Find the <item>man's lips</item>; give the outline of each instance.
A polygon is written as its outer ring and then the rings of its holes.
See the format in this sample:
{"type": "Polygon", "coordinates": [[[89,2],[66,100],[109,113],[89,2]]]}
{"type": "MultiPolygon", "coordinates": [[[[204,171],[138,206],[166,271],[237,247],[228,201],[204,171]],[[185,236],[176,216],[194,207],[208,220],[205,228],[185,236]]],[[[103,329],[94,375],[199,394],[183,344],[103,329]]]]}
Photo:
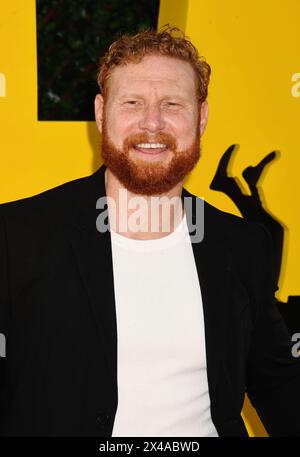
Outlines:
{"type": "Polygon", "coordinates": [[[163,144],[157,143],[141,143],[143,144],[134,145],[133,148],[138,151],[148,155],[158,155],[163,152],[165,152],[168,148],[168,146],[163,144]]]}

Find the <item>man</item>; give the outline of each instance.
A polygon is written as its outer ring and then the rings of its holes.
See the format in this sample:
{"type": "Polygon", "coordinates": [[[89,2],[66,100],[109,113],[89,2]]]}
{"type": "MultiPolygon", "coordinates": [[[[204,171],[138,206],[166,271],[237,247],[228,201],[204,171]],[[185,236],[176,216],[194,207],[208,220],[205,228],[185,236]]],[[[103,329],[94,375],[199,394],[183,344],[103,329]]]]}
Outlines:
{"type": "Polygon", "coordinates": [[[278,312],[274,297],[276,287],[272,271],[272,248],[269,235],[262,226],[222,212],[204,202],[190,193],[183,186],[184,177],[195,167],[200,155],[200,138],[207,124],[208,109],[206,100],[210,69],[189,40],[172,29],[159,32],[147,31],[132,37],[126,36],[113,43],[103,60],[98,76],[101,93],[95,99],[96,122],[102,137],[102,154],[104,165],[92,175],[63,185],[33,197],[2,205],[0,238],[1,284],[1,333],[6,336],[7,345],[6,358],[1,360],[1,435],[136,436],[248,436],[240,414],[246,391],[270,435],[300,435],[298,386],[300,381],[300,361],[294,357],[288,332],[278,312]],[[166,197],[163,209],[152,206],[154,197],[166,197]],[[136,196],[142,210],[136,219],[136,196]],[[193,239],[192,232],[195,227],[201,235],[193,239]]]}

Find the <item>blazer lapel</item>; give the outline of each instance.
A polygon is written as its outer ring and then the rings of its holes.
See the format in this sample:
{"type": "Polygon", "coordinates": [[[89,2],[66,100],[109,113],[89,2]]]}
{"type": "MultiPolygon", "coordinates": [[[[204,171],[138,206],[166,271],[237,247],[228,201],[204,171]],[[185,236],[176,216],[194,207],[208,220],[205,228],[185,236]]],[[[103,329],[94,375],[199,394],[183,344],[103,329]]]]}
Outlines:
{"type": "MultiPolygon", "coordinates": [[[[203,305],[206,351],[208,383],[211,401],[215,398],[215,392],[219,375],[220,364],[222,359],[223,353],[226,349],[227,334],[229,325],[227,309],[227,302],[229,298],[228,292],[228,276],[230,273],[230,256],[221,234],[216,227],[210,217],[208,205],[204,201],[204,212],[202,216],[204,225],[204,236],[202,242],[195,242],[191,241],[200,285],[203,305]]],[[[182,197],[188,197],[193,199],[192,225],[190,220],[187,220],[190,234],[191,235],[197,222],[195,209],[196,205],[195,201],[197,197],[191,194],[183,187],[182,197]]]]}
{"type": "Polygon", "coordinates": [[[113,384],[116,384],[117,366],[117,328],[115,304],[113,268],[110,231],[102,232],[97,231],[96,220],[100,212],[96,208],[97,199],[101,197],[106,197],[105,190],[105,182],[104,177],[105,167],[104,165],[93,175],[93,179],[88,200],[82,206],[80,210],[79,222],[75,227],[71,236],[71,242],[75,255],[79,270],[88,294],[89,302],[98,332],[100,339],[100,344],[104,348],[108,366],[109,366],[113,384]]]}
{"type": "Polygon", "coordinates": [[[104,347],[108,365],[113,379],[117,371],[117,330],[115,308],[114,286],[113,273],[112,257],[109,232],[101,233],[97,232],[96,227],[93,231],[86,228],[80,230],[73,236],[72,243],[81,275],[85,284],[91,308],[100,338],[102,347],[104,347]]]}

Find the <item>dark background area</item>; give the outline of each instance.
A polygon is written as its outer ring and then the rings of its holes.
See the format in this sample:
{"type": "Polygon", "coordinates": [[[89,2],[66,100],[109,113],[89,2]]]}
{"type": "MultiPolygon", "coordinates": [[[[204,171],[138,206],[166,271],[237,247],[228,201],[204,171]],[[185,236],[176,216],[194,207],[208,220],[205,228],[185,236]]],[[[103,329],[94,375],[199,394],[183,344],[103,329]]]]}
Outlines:
{"type": "Polygon", "coordinates": [[[80,121],[94,120],[94,96],[99,92],[96,80],[96,75],[100,56],[104,54],[112,41],[125,33],[135,33],[149,27],[156,29],[159,9],[159,0],[36,0],[37,10],[37,43],[38,65],[38,120],[76,120],[80,121]]]}

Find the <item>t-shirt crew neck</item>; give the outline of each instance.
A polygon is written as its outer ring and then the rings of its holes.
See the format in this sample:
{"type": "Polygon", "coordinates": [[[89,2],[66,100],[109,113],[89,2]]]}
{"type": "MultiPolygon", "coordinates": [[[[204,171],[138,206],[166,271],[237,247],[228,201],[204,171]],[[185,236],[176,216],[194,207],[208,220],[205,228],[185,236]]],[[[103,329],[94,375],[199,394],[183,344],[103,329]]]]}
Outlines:
{"type": "Polygon", "coordinates": [[[177,226],[175,230],[168,234],[162,237],[154,239],[149,239],[143,240],[130,238],[120,234],[111,229],[110,230],[113,241],[115,243],[119,246],[125,249],[144,252],[169,248],[175,245],[180,242],[189,235],[186,218],[185,212],[180,222],[177,226]]]}

